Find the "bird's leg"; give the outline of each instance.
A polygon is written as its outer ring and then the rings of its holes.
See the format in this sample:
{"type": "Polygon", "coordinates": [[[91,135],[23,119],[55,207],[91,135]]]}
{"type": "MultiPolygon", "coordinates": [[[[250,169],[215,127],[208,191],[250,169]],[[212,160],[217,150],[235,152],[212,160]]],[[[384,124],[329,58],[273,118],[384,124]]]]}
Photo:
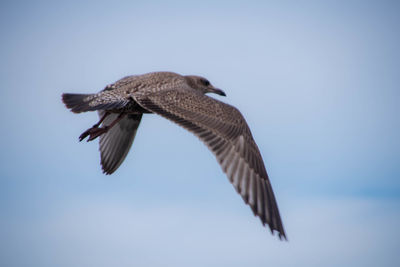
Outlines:
{"type": "Polygon", "coordinates": [[[81,134],[79,138],[79,141],[81,141],[89,135],[95,131],[95,129],[97,129],[107,116],[111,114],[109,112],[105,112],[103,116],[101,117],[99,121],[90,128],[81,134]]]}
{"type": "Polygon", "coordinates": [[[105,112],[104,114],[99,121],[99,122],[92,126],[94,127],[91,128],[98,128],[100,125],[109,114],[110,116],[110,112],[105,112]]]}
{"type": "Polygon", "coordinates": [[[88,136],[89,136],[88,141],[87,139],[88,142],[93,140],[105,133],[121,120],[126,114],[124,113],[120,113],[117,118],[113,121],[112,120],[111,124],[103,127],[98,127],[108,114],[105,114],[100,120],[100,121],[91,128],[85,131],[79,138],[80,142],[81,141],[88,136]]]}

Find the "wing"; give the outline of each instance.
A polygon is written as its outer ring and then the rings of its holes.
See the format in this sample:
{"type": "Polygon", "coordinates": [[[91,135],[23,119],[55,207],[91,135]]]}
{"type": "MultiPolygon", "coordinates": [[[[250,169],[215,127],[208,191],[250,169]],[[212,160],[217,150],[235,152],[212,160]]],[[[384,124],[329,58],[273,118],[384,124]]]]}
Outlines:
{"type": "Polygon", "coordinates": [[[170,90],[135,97],[136,101],[145,108],[166,118],[176,123],[190,131],[199,137],[215,155],[219,163],[236,190],[242,197],[246,204],[250,205],[254,214],[260,218],[263,225],[268,224],[272,233],[274,229],[279,232],[279,238],[286,237],[275,198],[261,155],[244,118],[236,108],[207,96],[186,90],[170,90]]]}
{"type": "MultiPolygon", "coordinates": [[[[102,169],[105,174],[112,174],[121,164],[125,158],[128,153],[133,141],[135,136],[143,114],[129,114],[125,117],[117,124],[104,134],[100,136],[99,147],[101,157],[101,161],[102,169]]],[[[108,125],[114,120],[115,120],[118,114],[111,114],[103,121],[102,126],[108,125]]],[[[102,117],[105,111],[99,111],[99,116],[102,117]]]]}

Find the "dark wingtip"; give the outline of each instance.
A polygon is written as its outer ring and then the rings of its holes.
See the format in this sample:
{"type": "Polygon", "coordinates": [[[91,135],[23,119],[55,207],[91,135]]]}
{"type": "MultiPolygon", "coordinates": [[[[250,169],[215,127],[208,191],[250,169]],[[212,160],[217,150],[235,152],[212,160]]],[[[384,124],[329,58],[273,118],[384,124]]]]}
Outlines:
{"type": "Polygon", "coordinates": [[[108,175],[109,175],[113,174],[116,170],[115,166],[111,165],[110,164],[105,162],[102,159],[100,163],[101,165],[103,174],[108,175]]]}
{"type": "Polygon", "coordinates": [[[104,168],[104,166],[102,166],[103,168],[102,169],[103,174],[108,175],[112,175],[110,174],[114,173],[115,170],[112,170],[111,168],[111,170],[104,168]]]}
{"type": "Polygon", "coordinates": [[[288,243],[288,238],[287,238],[285,233],[283,232],[284,233],[278,232],[278,236],[281,241],[287,241],[288,243]]]}

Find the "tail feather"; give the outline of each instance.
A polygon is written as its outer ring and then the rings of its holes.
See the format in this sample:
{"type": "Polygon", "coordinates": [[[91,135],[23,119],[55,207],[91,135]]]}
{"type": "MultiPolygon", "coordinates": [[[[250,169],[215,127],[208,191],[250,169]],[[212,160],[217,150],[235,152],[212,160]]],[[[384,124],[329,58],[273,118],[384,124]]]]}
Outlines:
{"type": "Polygon", "coordinates": [[[62,96],[62,100],[68,109],[69,108],[72,112],[77,113],[99,110],[109,110],[123,108],[128,104],[130,100],[122,97],[119,97],[114,94],[105,95],[104,92],[96,94],[78,94],[64,93],[62,96]]]}
{"type": "Polygon", "coordinates": [[[91,94],[78,94],[64,93],[62,96],[62,100],[66,106],[67,108],[71,109],[71,111],[75,113],[79,113],[93,110],[93,107],[89,105],[89,104],[93,97],[90,97],[95,95],[91,94]]]}

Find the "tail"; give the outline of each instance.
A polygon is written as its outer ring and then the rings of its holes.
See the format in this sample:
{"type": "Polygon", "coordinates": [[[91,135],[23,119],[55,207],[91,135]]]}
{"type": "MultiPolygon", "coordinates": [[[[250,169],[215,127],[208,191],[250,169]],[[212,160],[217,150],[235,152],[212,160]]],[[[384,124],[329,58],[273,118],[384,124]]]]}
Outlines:
{"type": "Polygon", "coordinates": [[[64,93],[62,96],[62,100],[68,109],[71,109],[72,112],[77,113],[99,110],[109,110],[122,108],[130,102],[130,100],[123,97],[116,95],[118,94],[113,94],[106,91],[101,92],[96,94],[78,94],[64,93]]]}
{"type": "Polygon", "coordinates": [[[62,100],[68,109],[72,109],[70,110],[75,113],[79,113],[93,110],[93,106],[89,105],[91,101],[96,96],[93,94],[78,94],[64,93],[62,96],[62,100]]]}

